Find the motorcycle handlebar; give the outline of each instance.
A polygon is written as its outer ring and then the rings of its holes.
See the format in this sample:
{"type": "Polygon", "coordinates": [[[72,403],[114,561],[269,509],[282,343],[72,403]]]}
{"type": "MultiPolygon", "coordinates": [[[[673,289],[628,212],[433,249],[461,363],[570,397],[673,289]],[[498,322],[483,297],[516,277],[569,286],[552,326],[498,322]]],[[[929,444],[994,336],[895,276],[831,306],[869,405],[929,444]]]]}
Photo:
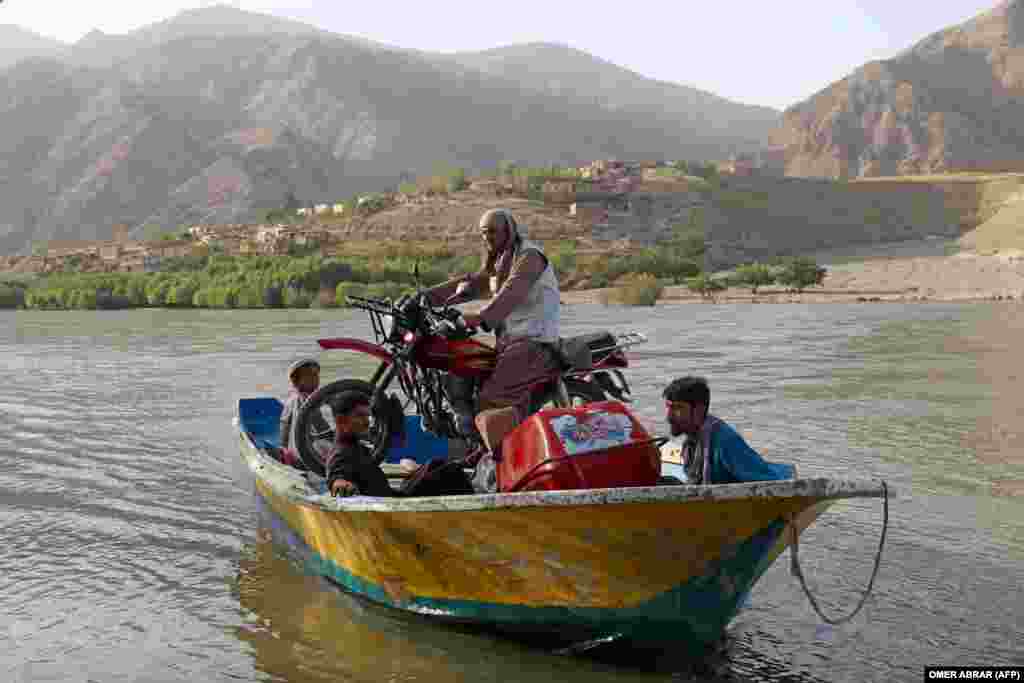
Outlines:
{"type": "MultiPolygon", "coordinates": [[[[473,332],[473,330],[464,324],[461,312],[447,305],[436,307],[428,305],[422,307],[428,314],[428,325],[433,329],[447,333],[473,332]]],[[[352,295],[347,295],[346,300],[352,307],[398,318],[404,318],[403,312],[390,300],[373,299],[352,295]]]]}

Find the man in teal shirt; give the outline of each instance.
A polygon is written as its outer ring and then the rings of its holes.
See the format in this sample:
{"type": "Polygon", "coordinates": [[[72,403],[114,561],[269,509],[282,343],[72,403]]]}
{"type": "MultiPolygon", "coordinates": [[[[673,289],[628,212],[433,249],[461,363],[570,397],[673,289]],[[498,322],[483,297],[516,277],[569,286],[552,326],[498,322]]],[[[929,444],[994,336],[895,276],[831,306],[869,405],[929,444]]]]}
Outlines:
{"type": "Polygon", "coordinates": [[[667,386],[662,395],[666,401],[667,419],[673,437],[686,436],[681,457],[688,484],[719,484],[788,479],[796,479],[796,466],[771,463],[764,460],[730,425],[709,413],[710,390],[704,377],[688,377],[677,378],[667,386]]]}

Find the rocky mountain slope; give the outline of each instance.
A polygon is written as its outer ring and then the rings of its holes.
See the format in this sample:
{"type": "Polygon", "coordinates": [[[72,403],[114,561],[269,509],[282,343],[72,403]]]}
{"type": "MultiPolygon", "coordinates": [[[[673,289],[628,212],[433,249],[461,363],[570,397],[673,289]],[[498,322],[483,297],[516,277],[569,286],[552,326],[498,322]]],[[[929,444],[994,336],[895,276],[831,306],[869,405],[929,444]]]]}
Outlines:
{"type": "Polygon", "coordinates": [[[667,125],[674,121],[693,131],[699,130],[733,152],[760,148],[779,119],[780,112],[767,107],[742,105],[705,91],[683,85],[651,79],[577,49],[554,43],[529,43],[476,52],[457,53],[448,57],[461,65],[513,80],[536,91],[577,98],[615,110],[654,118],[667,125]],[[745,144],[737,145],[735,140],[740,140],[745,144]]]}
{"type": "Polygon", "coordinates": [[[49,56],[59,54],[66,46],[61,42],[41,36],[35,33],[13,25],[0,25],[0,70],[4,69],[23,59],[31,57],[49,56]]]}
{"type": "MultiPolygon", "coordinates": [[[[492,74],[433,55],[397,50],[226,7],[188,11],[171,20],[122,36],[88,35],[59,57],[25,58],[0,72],[0,241],[0,253],[26,249],[33,241],[108,238],[115,223],[128,223],[137,235],[148,223],[173,228],[183,223],[252,221],[262,209],[282,205],[290,195],[304,203],[335,201],[397,182],[401,176],[429,173],[440,163],[482,168],[509,159],[530,163],[577,162],[606,157],[717,158],[753,144],[751,134],[731,136],[697,120],[683,121],[640,110],[615,109],[578,96],[525,89],[515,76],[492,74]]],[[[733,116],[740,122],[765,113],[721,100],[715,126],[733,116]]]]}
{"type": "Polygon", "coordinates": [[[771,144],[785,149],[787,174],[820,177],[860,177],[957,171],[1024,171],[1024,24],[1024,0],[1008,0],[965,23],[936,32],[893,59],[868,63],[852,74],[785,112],[781,126],[771,134],[771,144]]]}

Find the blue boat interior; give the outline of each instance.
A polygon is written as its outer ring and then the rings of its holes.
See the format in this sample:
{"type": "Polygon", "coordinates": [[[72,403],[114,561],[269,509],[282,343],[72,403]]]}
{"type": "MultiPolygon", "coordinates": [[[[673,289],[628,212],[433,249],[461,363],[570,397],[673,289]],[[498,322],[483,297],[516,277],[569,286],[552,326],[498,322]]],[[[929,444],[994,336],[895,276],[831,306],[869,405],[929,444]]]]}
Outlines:
{"type": "MultiPolygon", "coordinates": [[[[238,414],[240,426],[250,437],[258,449],[280,448],[279,424],[284,405],[278,399],[271,397],[239,399],[238,414]]],[[[411,459],[418,463],[424,463],[436,458],[448,457],[448,443],[446,439],[438,437],[423,430],[420,415],[406,415],[405,420],[405,432],[404,439],[393,438],[384,461],[397,464],[401,459],[411,459]]]]}

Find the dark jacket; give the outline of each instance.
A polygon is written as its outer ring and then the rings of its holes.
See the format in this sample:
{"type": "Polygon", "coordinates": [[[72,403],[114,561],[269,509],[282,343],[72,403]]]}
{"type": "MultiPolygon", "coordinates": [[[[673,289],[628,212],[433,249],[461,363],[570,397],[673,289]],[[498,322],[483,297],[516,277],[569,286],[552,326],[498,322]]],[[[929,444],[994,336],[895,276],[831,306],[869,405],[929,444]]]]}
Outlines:
{"type": "Polygon", "coordinates": [[[343,479],[355,484],[361,495],[374,496],[392,496],[396,495],[378,464],[374,461],[371,451],[357,439],[339,435],[333,450],[327,459],[326,471],[328,491],[336,480],[343,479]]]}

